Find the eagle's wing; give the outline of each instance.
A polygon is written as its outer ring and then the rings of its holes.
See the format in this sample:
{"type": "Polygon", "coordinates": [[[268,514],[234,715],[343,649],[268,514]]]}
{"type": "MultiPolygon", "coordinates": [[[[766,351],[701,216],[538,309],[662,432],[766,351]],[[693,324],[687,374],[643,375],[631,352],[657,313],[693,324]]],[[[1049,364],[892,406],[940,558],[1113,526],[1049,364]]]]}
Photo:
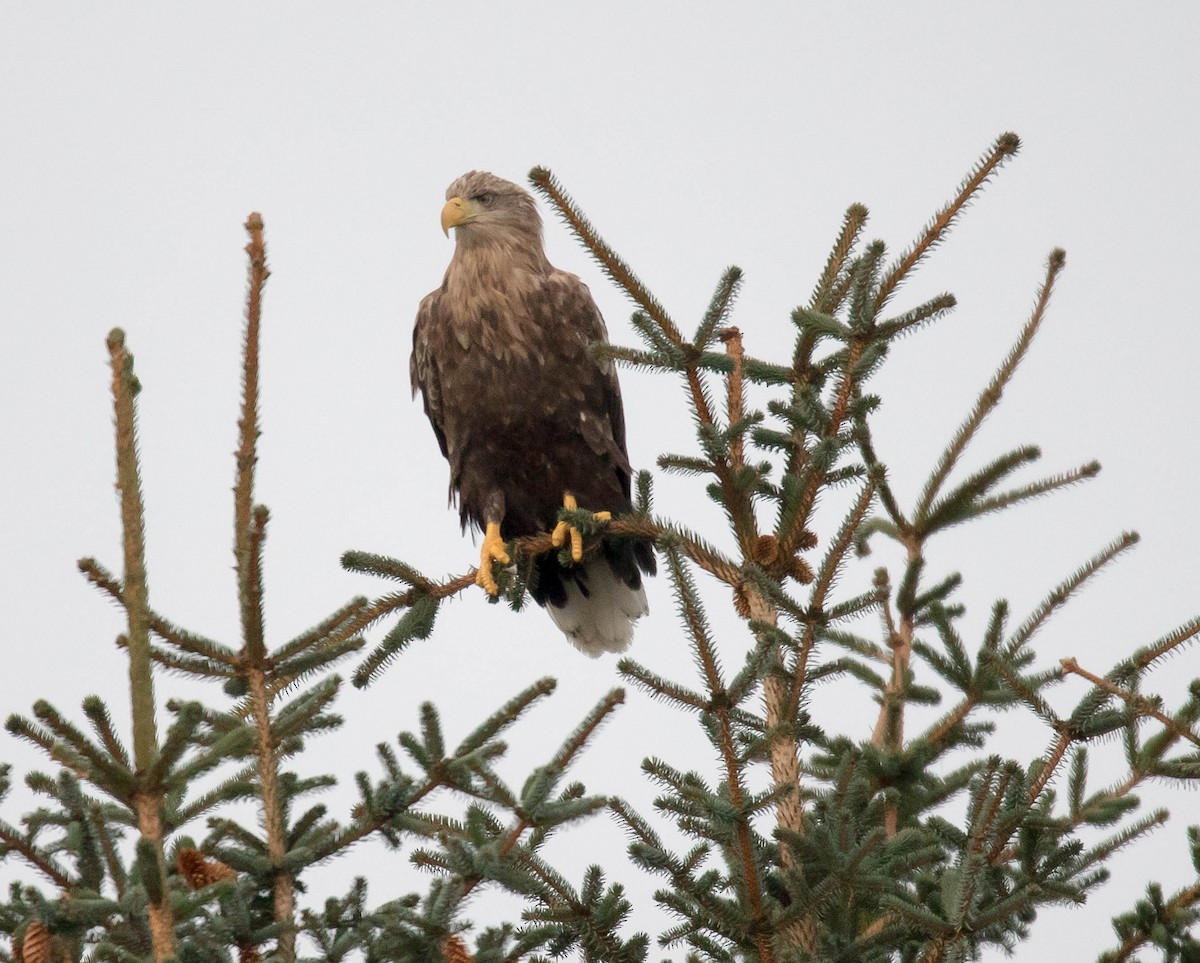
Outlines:
{"type": "Polygon", "coordinates": [[[420,304],[413,330],[413,349],[410,359],[410,373],[413,396],[419,389],[422,395],[424,410],[432,426],[443,456],[449,458],[448,447],[443,422],[441,386],[438,369],[431,350],[430,337],[434,331],[437,303],[441,291],[435,291],[425,297],[420,304]]]}
{"type": "Polygon", "coordinates": [[[577,341],[582,357],[570,358],[575,364],[573,374],[583,392],[587,413],[596,416],[581,422],[580,431],[598,454],[608,451],[616,457],[625,495],[629,497],[631,472],[626,447],[626,432],[621,394],[615,365],[608,361],[596,361],[588,346],[597,342],[607,342],[607,332],[603,318],[587,287],[576,275],[555,269],[547,285],[555,290],[551,300],[555,306],[561,323],[566,323],[577,341]]]}

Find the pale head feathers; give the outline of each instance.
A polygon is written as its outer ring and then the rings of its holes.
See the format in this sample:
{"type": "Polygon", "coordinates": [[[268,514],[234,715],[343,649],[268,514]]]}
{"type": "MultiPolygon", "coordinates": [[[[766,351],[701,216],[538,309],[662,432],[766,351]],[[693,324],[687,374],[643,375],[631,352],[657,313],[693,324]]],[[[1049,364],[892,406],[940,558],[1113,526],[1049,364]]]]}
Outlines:
{"type": "Polygon", "coordinates": [[[447,202],[458,197],[469,207],[471,217],[455,226],[457,247],[472,246],[490,241],[518,247],[535,247],[540,251],[542,243],[542,221],[532,196],[520,186],[488,172],[470,171],[454,181],[446,191],[447,202]]]}

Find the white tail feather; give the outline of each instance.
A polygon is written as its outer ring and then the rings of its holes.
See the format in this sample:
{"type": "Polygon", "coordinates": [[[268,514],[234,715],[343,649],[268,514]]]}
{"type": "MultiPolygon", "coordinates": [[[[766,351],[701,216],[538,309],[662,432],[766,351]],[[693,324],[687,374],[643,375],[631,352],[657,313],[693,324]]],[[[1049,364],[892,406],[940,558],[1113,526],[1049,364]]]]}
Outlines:
{"type": "Polygon", "coordinates": [[[617,653],[625,651],[631,644],[635,622],[649,611],[647,599],[643,586],[633,590],[616,577],[605,559],[594,559],[586,567],[586,582],[589,593],[586,597],[572,580],[565,580],[566,604],[562,607],[547,605],[547,610],[557,626],[578,650],[593,659],[607,652],[617,653]]]}

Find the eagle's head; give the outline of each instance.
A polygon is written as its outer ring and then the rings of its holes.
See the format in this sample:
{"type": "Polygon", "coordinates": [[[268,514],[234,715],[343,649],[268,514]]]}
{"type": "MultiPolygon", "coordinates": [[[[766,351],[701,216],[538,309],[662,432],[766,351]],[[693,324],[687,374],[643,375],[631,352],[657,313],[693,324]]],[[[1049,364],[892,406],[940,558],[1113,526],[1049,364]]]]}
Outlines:
{"type": "Polygon", "coordinates": [[[442,210],[441,219],[443,230],[448,236],[450,228],[456,228],[456,238],[459,245],[502,240],[524,244],[536,243],[540,248],[542,233],[542,222],[533,199],[530,194],[518,185],[487,172],[471,171],[461,176],[450,185],[446,192],[447,202],[442,210]]]}

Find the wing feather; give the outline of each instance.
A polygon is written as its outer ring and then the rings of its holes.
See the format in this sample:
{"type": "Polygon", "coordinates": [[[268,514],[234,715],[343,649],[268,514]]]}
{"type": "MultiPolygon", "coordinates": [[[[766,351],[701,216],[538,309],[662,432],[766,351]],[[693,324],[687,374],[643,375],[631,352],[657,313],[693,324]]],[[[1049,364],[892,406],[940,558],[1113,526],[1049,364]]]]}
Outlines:
{"type": "Polygon", "coordinates": [[[443,456],[449,458],[447,441],[444,427],[441,384],[431,338],[437,337],[436,316],[437,301],[441,292],[435,291],[425,297],[420,304],[413,330],[413,349],[410,359],[410,375],[413,395],[421,391],[424,410],[432,426],[443,456]]]}
{"type": "Polygon", "coordinates": [[[588,288],[575,274],[555,269],[545,284],[552,294],[548,300],[553,304],[559,326],[565,327],[564,340],[575,343],[576,350],[571,351],[572,374],[583,395],[583,413],[591,417],[581,420],[580,430],[596,454],[612,454],[617,465],[626,498],[630,495],[630,469],[626,444],[626,431],[622,400],[616,368],[611,362],[596,360],[589,348],[590,344],[608,341],[604,320],[588,288]]]}

